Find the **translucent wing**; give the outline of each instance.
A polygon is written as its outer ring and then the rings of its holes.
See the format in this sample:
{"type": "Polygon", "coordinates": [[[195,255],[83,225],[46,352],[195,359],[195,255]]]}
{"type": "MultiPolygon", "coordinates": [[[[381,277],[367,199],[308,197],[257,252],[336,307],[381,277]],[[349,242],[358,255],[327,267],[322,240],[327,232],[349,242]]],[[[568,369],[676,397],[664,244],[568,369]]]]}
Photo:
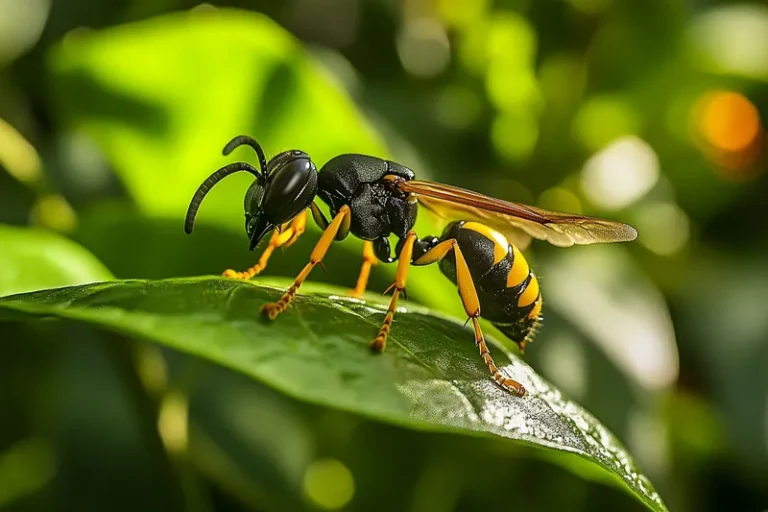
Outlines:
{"type": "Polygon", "coordinates": [[[504,234],[512,243],[525,247],[529,237],[547,241],[555,246],[566,247],[576,244],[580,245],[628,241],[634,240],[637,236],[636,230],[628,225],[621,223],[578,215],[549,211],[531,206],[503,201],[461,188],[433,182],[416,180],[408,181],[398,181],[398,187],[401,191],[415,194],[420,204],[441,218],[447,220],[475,220],[488,225],[504,234]]]}

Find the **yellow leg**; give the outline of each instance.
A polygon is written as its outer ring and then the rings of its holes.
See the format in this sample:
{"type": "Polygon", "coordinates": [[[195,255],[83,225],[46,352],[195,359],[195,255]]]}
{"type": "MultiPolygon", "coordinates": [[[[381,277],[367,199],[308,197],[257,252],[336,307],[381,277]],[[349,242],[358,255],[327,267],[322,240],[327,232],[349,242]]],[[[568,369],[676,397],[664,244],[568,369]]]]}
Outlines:
{"type": "Polygon", "coordinates": [[[276,303],[266,303],[262,308],[262,313],[266,314],[269,318],[273,320],[281,313],[286,310],[302,283],[306,280],[314,266],[321,262],[335,238],[344,220],[350,213],[349,207],[345,205],[339,211],[334,219],[321,236],[310,256],[310,261],[299,274],[291,286],[276,303]]]}
{"type": "Polygon", "coordinates": [[[458,290],[466,313],[472,320],[475,334],[475,342],[479,349],[481,357],[491,373],[495,381],[503,388],[519,396],[524,396],[526,392],[524,387],[516,381],[507,377],[499,370],[490,354],[479,324],[480,312],[480,307],[478,295],[466,261],[455,239],[450,239],[440,243],[414,262],[414,264],[423,265],[433,263],[440,260],[453,249],[456,263],[456,273],[458,290]]]}
{"type": "Polygon", "coordinates": [[[399,259],[395,277],[395,282],[389,287],[394,289],[393,295],[391,300],[382,326],[378,334],[370,343],[371,350],[375,352],[383,352],[386,347],[386,342],[393,320],[394,315],[397,305],[399,294],[405,289],[408,273],[410,267],[414,243],[416,239],[416,234],[412,231],[407,234],[405,242],[398,257],[399,259]]]}
{"type": "Polygon", "coordinates": [[[371,266],[377,264],[378,260],[373,249],[373,242],[365,240],[363,248],[363,262],[356,285],[353,290],[351,290],[349,294],[350,296],[360,298],[365,292],[370,273],[371,266]]]}
{"type": "Polygon", "coordinates": [[[291,221],[290,229],[292,229],[292,235],[282,246],[286,248],[290,246],[305,232],[307,223],[308,209],[306,209],[291,221]]]}
{"type": "Polygon", "coordinates": [[[307,209],[296,217],[289,223],[283,224],[280,233],[276,230],[273,232],[268,245],[261,255],[257,263],[252,267],[242,272],[240,272],[230,269],[224,271],[222,275],[229,278],[249,279],[262,272],[265,268],[269,259],[276,248],[290,246],[305,231],[306,227],[307,209]]]}
{"type": "Polygon", "coordinates": [[[503,388],[521,397],[526,394],[526,390],[521,384],[514,380],[505,376],[497,367],[489,351],[478,321],[478,317],[472,317],[472,319],[475,335],[475,344],[479,349],[481,357],[488,368],[497,384],[503,388]]]}
{"type": "Polygon", "coordinates": [[[293,235],[293,230],[289,226],[280,233],[276,230],[273,232],[268,245],[261,255],[258,261],[254,266],[242,272],[229,269],[223,272],[223,277],[242,279],[249,279],[263,271],[266,266],[268,261],[275,249],[284,245],[293,235]]]}

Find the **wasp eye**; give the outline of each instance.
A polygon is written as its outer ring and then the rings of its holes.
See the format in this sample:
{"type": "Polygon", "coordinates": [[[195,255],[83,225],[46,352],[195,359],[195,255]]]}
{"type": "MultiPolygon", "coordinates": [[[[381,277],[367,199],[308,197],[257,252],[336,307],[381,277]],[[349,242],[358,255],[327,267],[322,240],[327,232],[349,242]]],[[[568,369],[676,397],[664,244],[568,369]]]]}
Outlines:
{"type": "Polygon", "coordinates": [[[255,180],[251,185],[246,193],[244,203],[244,207],[247,218],[251,218],[259,212],[265,193],[265,184],[259,180],[255,180]]]}
{"type": "Polygon", "coordinates": [[[248,237],[251,238],[251,237],[253,233],[253,223],[251,222],[251,218],[250,216],[246,214],[245,219],[245,230],[248,237]]]}

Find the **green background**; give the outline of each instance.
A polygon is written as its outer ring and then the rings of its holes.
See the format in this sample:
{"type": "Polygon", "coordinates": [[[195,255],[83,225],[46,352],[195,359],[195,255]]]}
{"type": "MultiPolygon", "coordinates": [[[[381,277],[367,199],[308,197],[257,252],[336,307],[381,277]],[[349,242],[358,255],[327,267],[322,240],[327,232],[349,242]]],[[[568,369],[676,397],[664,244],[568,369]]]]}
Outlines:
{"type": "MultiPolygon", "coordinates": [[[[358,152],[392,158],[414,169],[419,177],[459,185],[509,200],[629,222],[641,233],[633,244],[558,249],[535,241],[525,253],[541,280],[546,320],[524,361],[592,414],[620,440],[672,510],[762,510],[768,507],[768,316],[765,131],[755,120],[768,116],[768,8],[764,3],[594,0],[424,1],[345,0],[235,1],[201,5],[183,0],[28,0],[1,0],[0,16],[0,295],[117,278],[155,279],[216,274],[226,268],[244,269],[255,261],[242,230],[242,200],[249,178],[237,175],[218,185],[201,208],[193,237],[182,234],[183,213],[195,188],[210,172],[234,159],[256,160],[245,148],[224,159],[220,148],[240,132],[256,136],[270,156],[291,148],[304,149],[319,166],[337,153],[358,152]]],[[[0,324],[0,510],[315,510],[323,505],[311,491],[313,470],[321,468],[321,486],[347,510],[623,510],[641,506],[626,494],[571,467],[497,440],[415,430],[288,397],[209,361],[68,321],[0,324]],[[154,424],[180,404],[188,404],[194,449],[180,455],[154,424]]],[[[408,299],[461,321],[463,311],[453,288],[434,267],[412,270],[408,299]]],[[[355,282],[361,242],[336,243],[313,280],[348,288],[355,282]]],[[[298,243],[272,259],[265,277],[296,275],[319,233],[314,226],[298,243]]],[[[379,293],[390,283],[393,268],[375,266],[370,289],[379,293]]],[[[440,232],[435,220],[421,214],[417,227],[422,236],[440,232]]]]}

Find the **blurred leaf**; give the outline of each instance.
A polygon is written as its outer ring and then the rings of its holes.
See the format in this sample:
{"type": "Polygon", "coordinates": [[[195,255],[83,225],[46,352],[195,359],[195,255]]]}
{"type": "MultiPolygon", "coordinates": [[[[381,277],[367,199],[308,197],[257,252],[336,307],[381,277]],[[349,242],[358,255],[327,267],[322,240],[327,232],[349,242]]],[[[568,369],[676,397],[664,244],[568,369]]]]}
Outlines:
{"type": "Polygon", "coordinates": [[[112,275],[94,256],[77,244],[51,232],[28,228],[22,228],[0,225],[0,296],[42,289],[95,282],[112,279],[112,275]]]}
{"type": "Polygon", "coordinates": [[[554,254],[541,263],[541,273],[545,282],[549,304],[597,344],[623,373],[644,392],[655,392],[669,389],[678,378],[679,362],[674,331],[668,308],[656,284],[649,280],[631,257],[626,248],[619,246],[582,247],[554,254]]]}
{"type": "Polygon", "coordinates": [[[366,345],[384,316],[384,305],[337,297],[339,290],[327,289],[331,296],[299,296],[291,309],[274,325],[260,320],[256,314],[261,303],[278,298],[278,290],[225,279],[180,279],[160,281],[129,281],[83,286],[0,299],[6,318],[23,318],[23,314],[66,318],[92,323],[112,330],[144,337],[216,362],[250,376],[295,398],[352,412],[415,429],[488,434],[552,450],[552,457],[580,475],[622,485],[652,510],[666,510],[649,481],[637,471],[628,454],[601,424],[577,405],[569,401],[515,357],[497,348],[494,352],[500,368],[524,384],[531,394],[521,400],[495,386],[471,342],[471,334],[452,321],[415,309],[399,312],[388,352],[380,357],[370,355],[366,345]]]}
{"type": "Polygon", "coordinates": [[[679,376],[679,361],[675,333],[666,302],[658,287],[635,262],[628,247],[613,245],[598,247],[583,247],[548,253],[538,267],[545,300],[548,307],[541,336],[545,341],[531,350],[531,360],[544,376],[585,406],[620,438],[635,455],[637,464],[656,482],[663,495],[670,491],[670,455],[666,437],[655,430],[664,429],[662,413],[658,400],[673,387],[679,376]]]}
{"type": "Polygon", "coordinates": [[[41,168],[42,166],[39,155],[35,149],[13,126],[0,118],[0,166],[4,167],[8,173],[20,182],[31,186],[37,184],[41,177],[41,168]]]}
{"type": "Polygon", "coordinates": [[[258,510],[303,510],[302,481],[304,474],[314,455],[314,443],[320,427],[316,419],[309,415],[306,404],[289,399],[270,388],[258,384],[243,374],[183,353],[174,353],[170,358],[172,374],[174,364],[180,372],[194,371],[194,382],[189,390],[190,404],[190,438],[189,453],[198,468],[234,495],[258,510]]]}
{"type": "Polygon", "coordinates": [[[0,18],[0,32],[3,36],[0,40],[0,66],[5,66],[34,45],[39,38],[45,26],[51,6],[51,0],[31,0],[24,2],[17,2],[13,0],[0,0],[0,10],[3,14],[0,18]]]}
{"type": "MultiPolygon", "coordinates": [[[[681,334],[681,352],[697,362],[692,372],[710,393],[712,403],[719,409],[732,457],[746,472],[763,476],[768,470],[768,431],[764,420],[768,395],[768,374],[765,370],[768,359],[768,345],[765,340],[768,329],[768,317],[765,313],[765,305],[768,300],[768,267],[763,250],[745,254],[700,250],[695,262],[689,263],[682,292],[674,299],[678,316],[677,327],[681,334]]],[[[768,480],[758,476],[762,485],[768,480]]]]}
{"type": "MultiPolygon", "coordinates": [[[[46,500],[46,506],[24,510],[42,510],[69,509],[69,503],[77,503],[77,510],[120,510],[165,511],[188,510],[193,507],[182,505],[183,499],[177,473],[172,470],[168,454],[162,447],[157,428],[157,420],[147,402],[152,397],[138,392],[131,348],[124,337],[108,332],[100,332],[85,325],[72,322],[39,322],[18,330],[18,335],[5,344],[3,355],[15,344],[24,347],[34,342],[39,358],[47,356],[51,360],[44,368],[24,368],[35,382],[42,382],[45,386],[32,395],[35,432],[51,442],[55,460],[55,478],[39,495],[46,500]]],[[[16,384],[12,382],[1,382],[2,386],[16,384]]],[[[22,386],[18,386],[10,388],[17,392],[22,386]]],[[[22,363],[18,357],[13,362],[22,363]]]]}
{"type": "MultiPolygon", "coordinates": [[[[96,141],[142,211],[181,219],[197,186],[217,168],[228,162],[254,156],[246,148],[227,158],[221,156],[221,148],[234,136],[245,132],[259,140],[268,155],[292,148],[304,149],[321,165],[333,156],[350,151],[384,155],[383,146],[344,91],[307,54],[292,36],[265,16],[245,11],[219,10],[173,14],[97,32],[70,35],[51,55],[54,83],[64,121],[84,131],[96,141]]],[[[242,201],[249,177],[239,175],[219,185],[202,207],[200,222],[217,222],[242,232],[242,201]]]]}
{"type": "Polygon", "coordinates": [[[25,496],[33,494],[49,483],[54,473],[54,460],[51,448],[47,442],[40,439],[29,438],[17,443],[4,452],[0,452],[0,501],[0,505],[5,507],[25,496]]]}

